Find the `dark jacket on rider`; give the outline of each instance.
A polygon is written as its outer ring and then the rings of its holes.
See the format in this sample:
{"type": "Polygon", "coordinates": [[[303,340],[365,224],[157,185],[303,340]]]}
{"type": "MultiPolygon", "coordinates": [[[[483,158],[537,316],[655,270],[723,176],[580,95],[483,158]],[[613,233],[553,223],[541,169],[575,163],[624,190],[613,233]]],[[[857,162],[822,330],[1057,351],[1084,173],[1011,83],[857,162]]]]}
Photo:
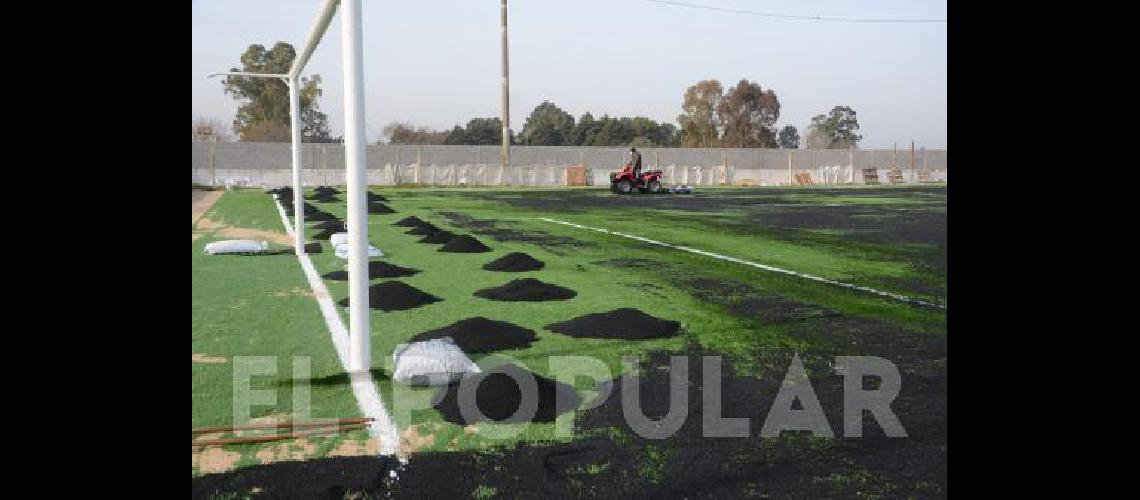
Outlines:
{"type": "Polygon", "coordinates": [[[642,158],[640,152],[636,151],[632,151],[632,156],[630,162],[632,167],[636,170],[640,170],[642,167],[642,158]]]}

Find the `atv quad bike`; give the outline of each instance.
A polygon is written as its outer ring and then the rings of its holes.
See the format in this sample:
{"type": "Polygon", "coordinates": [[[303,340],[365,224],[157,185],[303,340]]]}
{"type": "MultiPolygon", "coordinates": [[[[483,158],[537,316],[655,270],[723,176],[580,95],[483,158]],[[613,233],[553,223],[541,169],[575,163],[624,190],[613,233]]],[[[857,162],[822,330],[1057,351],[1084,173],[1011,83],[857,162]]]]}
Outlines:
{"type": "Polygon", "coordinates": [[[626,164],[622,170],[617,172],[611,172],[610,176],[611,186],[611,191],[620,194],[631,194],[635,188],[642,193],[658,194],[661,190],[661,183],[662,171],[658,169],[656,170],[644,170],[635,178],[631,164],[626,164]]]}

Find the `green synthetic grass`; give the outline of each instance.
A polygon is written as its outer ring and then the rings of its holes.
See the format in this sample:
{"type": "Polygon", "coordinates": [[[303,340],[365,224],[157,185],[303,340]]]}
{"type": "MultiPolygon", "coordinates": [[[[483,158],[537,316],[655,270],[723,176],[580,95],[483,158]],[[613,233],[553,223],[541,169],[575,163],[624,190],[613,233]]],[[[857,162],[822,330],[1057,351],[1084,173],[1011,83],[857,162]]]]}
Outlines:
{"type": "MultiPolygon", "coordinates": [[[[626,239],[537,220],[546,217],[615,230],[825,277],[923,298],[927,295],[890,288],[892,280],[918,280],[934,290],[945,290],[945,271],[926,269],[911,262],[938,250],[919,245],[882,244],[847,240],[843,228],[802,231],[790,236],[747,222],[748,210],[734,209],[713,212],[592,208],[571,212],[513,206],[495,195],[545,196],[535,189],[371,189],[387,197],[396,214],[369,215],[369,240],[386,254],[379,260],[423,271],[399,280],[444,300],[411,310],[371,313],[373,374],[399,429],[420,435],[418,450],[472,450],[529,442],[570,439],[556,431],[569,425],[573,411],[556,422],[525,425],[480,423],[470,430],[445,422],[429,404],[437,389],[404,387],[390,382],[393,348],[417,334],[477,315],[534,329],[539,339],[526,349],[471,356],[484,368],[511,361],[549,377],[552,356],[585,356],[600,360],[615,377],[626,370],[622,356],[640,356],[652,350],[680,350],[690,341],[723,353],[737,374],[787,369],[756,357],[757,348],[811,350],[811,342],[789,334],[789,326],[728,314],[723,306],[682,286],[684,280],[698,278],[744,283],[759,292],[835,311],[846,316],[874,318],[919,335],[945,335],[945,311],[902,304],[893,300],[626,239]],[[497,227],[576,240],[577,244],[546,246],[516,241],[501,242],[475,233],[493,252],[474,254],[440,253],[439,246],[416,243],[423,236],[403,234],[409,229],[391,224],[412,214],[461,235],[472,231],[447,223],[443,211],[497,221],[497,227]],[[627,306],[682,323],[682,333],[675,338],[637,341],[576,339],[545,330],[547,324],[627,306]],[[472,296],[474,291],[522,277],[532,277],[579,292],[572,300],[534,303],[496,302],[472,296]],[[482,265],[510,252],[525,252],[547,264],[543,270],[524,273],[500,273],[481,270],[482,265]],[[660,262],[658,269],[623,268],[600,263],[611,259],[649,259],[660,262]],[[519,431],[513,438],[494,438],[504,431],[519,431]]],[[[271,297],[266,291],[308,286],[294,256],[211,259],[200,254],[207,237],[195,242],[195,353],[201,338],[222,337],[212,355],[303,352],[313,354],[314,377],[325,376],[327,398],[319,400],[314,386],[314,416],[346,416],[357,411],[345,379],[334,376],[341,371],[316,305],[310,297],[271,297]],[[257,351],[264,343],[254,339],[273,339],[272,348],[257,351]],[[233,310],[227,308],[243,297],[250,302],[233,310]],[[251,339],[235,332],[258,331],[251,339]]],[[[859,187],[844,187],[842,194],[802,188],[773,188],[759,196],[774,202],[945,209],[945,189],[861,196],[859,187]]],[[[206,217],[244,227],[283,231],[272,197],[258,189],[229,191],[206,217]]],[[[228,412],[229,393],[212,389],[203,393],[203,420],[228,412]]],[[[320,275],[344,268],[346,261],[335,257],[325,240],[322,253],[310,255],[320,275]]],[[[224,365],[195,366],[195,388],[230,386],[227,378],[206,373],[224,365]]],[[[347,282],[325,280],[334,302],[347,296],[347,282]]],[[[593,380],[585,376],[571,381],[587,401],[593,396],[593,380]]],[[[346,203],[309,202],[342,218],[346,203]]],[[[717,196],[741,196],[735,189],[701,189],[717,196]]],[[[614,196],[600,189],[580,189],[585,196],[614,196]]],[[[278,404],[288,401],[288,389],[282,389],[278,404]]],[[[279,376],[287,379],[290,368],[283,363],[279,376]]],[[[346,324],[346,310],[337,306],[346,324]]]]}
{"type": "MultiPolygon", "coordinates": [[[[276,374],[252,377],[251,390],[274,390],[276,399],[274,404],[253,406],[250,413],[253,418],[272,414],[289,415],[301,410],[293,405],[294,356],[307,359],[311,369],[308,378],[299,382],[308,384],[311,410],[307,418],[359,417],[360,413],[332,346],[326,326],[314,298],[303,294],[309,292],[309,285],[295,256],[291,254],[260,256],[210,256],[203,252],[204,245],[219,238],[207,234],[192,243],[192,349],[194,353],[227,358],[223,363],[192,363],[192,427],[219,426],[246,423],[233,421],[233,380],[237,357],[275,356],[276,374]]],[[[242,227],[282,231],[279,215],[270,198],[260,190],[227,191],[204,217],[242,227]]],[[[314,438],[309,441],[318,444],[316,456],[323,456],[344,438],[363,439],[368,436],[364,431],[352,431],[330,438],[314,438]]],[[[226,445],[223,449],[243,454],[237,466],[257,463],[254,453],[264,447],[280,444],[272,442],[265,445],[226,445]]]]}
{"type": "MultiPolygon", "coordinates": [[[[729,315],[719,306],[704,302],[676,286],[676,275],[702,276],[746,282],[764,292],[837,310],[844,314],[873,316],[918,332],[944,332],[944,314],[853,291],[625,239],[536,220],[540,215],[614,229],[836,279],[916,276],[903,262],[868,259],[867,246],[811,246],[755,234],[710,230],[701,214],[673,213],[664,222],[630,213],[600,209],[566,215],[522,208],[461,195],[475,190],[371,189],[387,197],[396,214],[369,215],[369,240],[385,252],[384,261],[421,270],[421,274],[397,279],[444,300],[407,311],[371,312],[373,365],[390,374],[393,348],[416,334],[478,315],[535,329],[539,339],[527,349],[471,357],[485,367],[513,361],[545,376],[552,376],[548,361],[551,356],[588,356],[602,361],[615,376],[623,372],[622,356],[637,356],[656,349],[677,350],[691,340],[736,357],[738,372],[787,368],[770,366],[749,358],[756,346],[807,348],[802,342],[783,334],[786,325],[756,325],[756,321],[729,315]],[[538,245],[514,241],[500,242],[486,236],[474,235],[494,250],[488,253],[460,254],[438,252],[439,245],[416,243],[423,236],[403,234],[409,229],[392,224],[411,214],[459,234],[471,232],[448,223],[443,212],[458,212],[475,218],[500,220],[499,227],[573,238],[586,244],[546,248],[538,245]],[[622,307],[634,307],[654,315],[683,322],[683,333],[676,338],[638,341],[577,339],[544,330],[547,324],[622,307]],[[533,277],[579,292],[572,300],[534,303],[496,302],[472,296],[474,291],[522,277],[533,277]],[[543,270],[524,273],[483,272],[482,265],[507,253],[521,251],[547,263],[543,270]],[[647,258],[663,262],[660,270],[624,269],[596,263],[615,258],[647,258]]],[[[516,425],[479,423],[475,434],[442,420],[431,408],[412,412],[393,412],[400,429],[416,424],[418,433],[433,436],[421,449],[432,450],[479,449],[498,445],[511,446],[520,441],[558,440],[555,423],[516,425]],[[520,431],[512,439],[490,439],[482,436],[490,427],[520,431]]],[[[436,389],[408,388],[382,379],[377,382],[387,401],[418,408],[427,408],[436,389]]],[[[327,250],[311,257],[320,274],[344,269],[345,262],[327,250]]],[[[335,301],[347,296],[347,281],[325,281],[335,301]]],[[[313,203],[323,210],[343,218],[346,203],[313,203]]],[[[583,376],[574,384],[588,400],[594,381],[583,376]]],[[[513,191],[530,196],[542,193],[513,191]]],[[[738,216],[724,212],[721,219],[738,216]]],[[[339,308],[347,323],[346,310],[339,308]]]]}

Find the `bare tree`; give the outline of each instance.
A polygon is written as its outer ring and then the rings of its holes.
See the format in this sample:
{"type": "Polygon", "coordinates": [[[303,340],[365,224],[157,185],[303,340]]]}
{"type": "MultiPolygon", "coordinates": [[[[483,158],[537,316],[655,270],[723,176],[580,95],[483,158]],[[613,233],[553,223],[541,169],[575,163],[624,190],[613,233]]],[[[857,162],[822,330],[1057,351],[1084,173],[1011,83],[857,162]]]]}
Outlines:
{"type": "Polygon", "coordinates": [[[219,142],[228,142],[232,140],[225,126],[221,120],[214,118],[199,117],[193,120],[192,127],[192,136],[194,141],[206,141],[213,140],[219,142]]]}

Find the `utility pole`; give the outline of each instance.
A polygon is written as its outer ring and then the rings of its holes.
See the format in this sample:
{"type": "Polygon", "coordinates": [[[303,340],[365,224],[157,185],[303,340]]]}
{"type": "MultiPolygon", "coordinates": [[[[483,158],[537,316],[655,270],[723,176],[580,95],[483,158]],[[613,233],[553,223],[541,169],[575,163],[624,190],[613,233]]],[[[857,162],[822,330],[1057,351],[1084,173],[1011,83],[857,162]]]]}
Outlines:
{"type": "Polygon", "coordinates": [[[912,173],[912,182],[917,182],[915,166],[915,149],[914,142],[912,139],[911,148],[911,162],[910,162],[912,173]]]}
{"type": "Polygon", "coordinates": [[[510,165],[509,106],[509,68],[507,14],[507,0],[501,0],[501,70],[502,74],[501,89],[502,113],[501,117],[502,127],[502,139],[500,159],[501,168],[500,179],[500,185],[505,174],[510,165]]]}

